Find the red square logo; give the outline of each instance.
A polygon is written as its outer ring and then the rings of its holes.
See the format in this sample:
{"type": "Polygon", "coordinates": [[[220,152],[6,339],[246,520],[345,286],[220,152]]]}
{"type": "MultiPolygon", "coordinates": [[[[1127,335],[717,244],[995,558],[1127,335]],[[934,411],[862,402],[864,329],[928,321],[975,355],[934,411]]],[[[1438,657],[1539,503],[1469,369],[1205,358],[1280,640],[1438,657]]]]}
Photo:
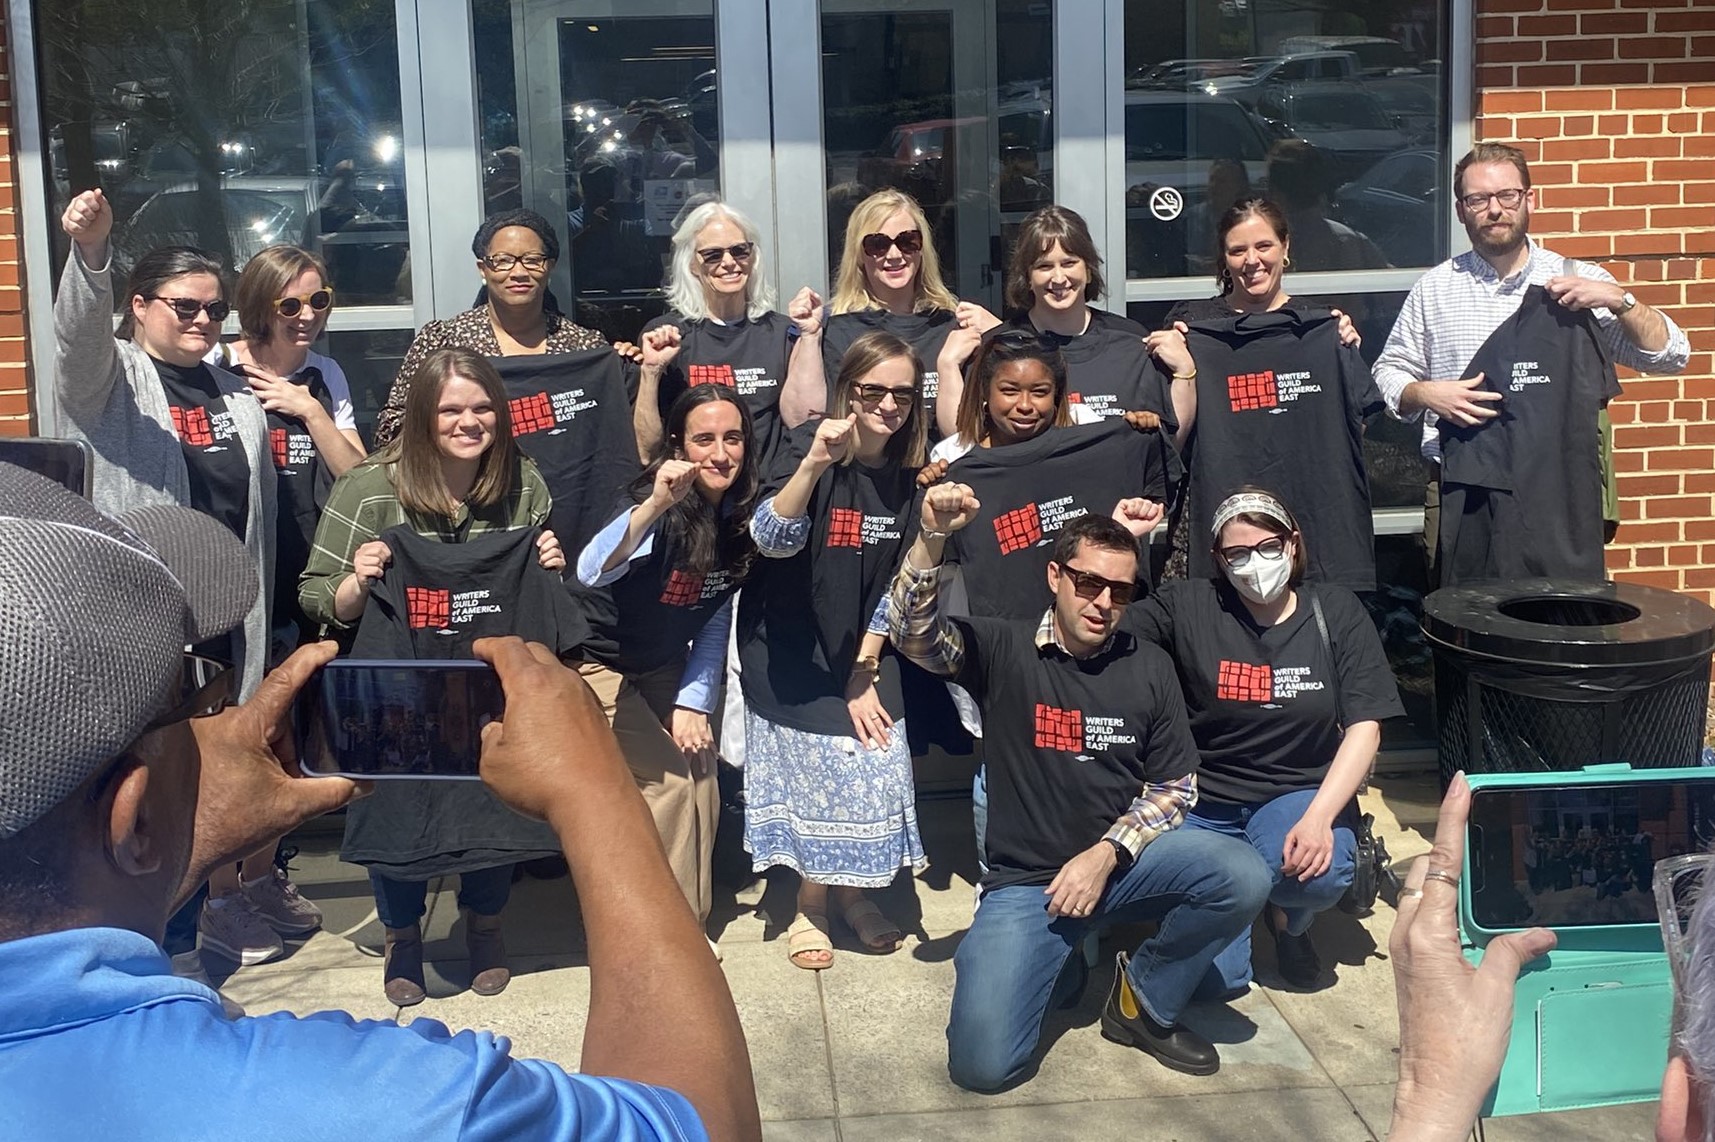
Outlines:
{"type": "Polygon", "coordinates": [[[1083,404],[1081,392],[1071,392],[1067,394],[1067,402],[1071,404],[1083,404]]]}
{"type": "Polygon", "coordinates": [[[450,623],[450,590],[407,587],[408,626],[413,629],[445,629],[450,623]]]}
{"type": "Polygon", "coordinates": [[[1231,411],[1235,412],[1276,407],[1278,403],[1278,393],[1274,373],[1269,370],[1263,372],[1232,375],[1227,378],[1231,411]]]}
{"type": "Polygon", "coordinates": [[[836,508],[831,511],[831,518],[826,547],[847,547],[858,548],[862,546],[863,514],[859,511],[854,509],[836,508]]]}
{"type": "Polygon", "coordinates": [[[289,439],[287,429],[278,427],[269,429],[269,443],[274,462],[277,468],[284,469],[289,465],[289,439]]]}
{"type": "Polygon", "coordinates": [[[671,573],[668,581],[659,599],[662,604],[682,607],[694,605],[700,601],[705,578],[704,574],[687,572],[675,569],[671,573]]]}
{"type": "Polygon", "coordinates": [[[207,409],[202,407],[181,408],[174,406],[169,409],[174,429],[184,443],[197,447],[208,447],[214,443],[211,423],[207,409]]]}
{"type": "Polygon", "coordinates": [[[534,395],[512,399],[509,403],[513,434],[517,436],[535,433],[554,428],[556,423],[550,399],[546,393],[539,393],[534,395]]]}
{"type": "Polygon", "coordinates": [[[1071,752],[1081,751],[1084,747],[1084,740],[1081,711],[1060,709],[1046,704],[1038,703],[1035,708],[1035,748],[1071,752]]]}
{"type": "Polygon", "coordinates": [[[717,365],[690,365],[688,371],[688,385],[693,386],[704,384],[713,384],[734,388],[736,383],[731,365],[719,364],[717,365]]]}
{"type": "Polygon", "coordinates": [[[1008,554],[1032,546],[1043,538],[1039,512],[1036,504],[1032,504],[1001,514],[994,519],[993,524],[1001,554],[1008,554]]]}
{"type": "Polygon", "coordinates": [[[1272,667],[1268,665],[1254,665],[1224,660],[1220,663],[1217,682],[1217,699],[1253,703],[1267,703],[1273,701],[1272,667]]]}

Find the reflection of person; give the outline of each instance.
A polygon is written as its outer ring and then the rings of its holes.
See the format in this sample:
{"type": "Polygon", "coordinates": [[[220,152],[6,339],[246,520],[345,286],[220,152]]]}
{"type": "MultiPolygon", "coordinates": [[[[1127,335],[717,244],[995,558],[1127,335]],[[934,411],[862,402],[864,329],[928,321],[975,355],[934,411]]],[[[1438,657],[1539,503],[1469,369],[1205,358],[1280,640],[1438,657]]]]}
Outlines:
{"type": "Polygon", "coordinates": [[[971,690],[983,712],[990,801],[981,897],[955,959],[956,977],[948,1028],[950,1077],[967,1090],[995,1091],[1027,1077],[1057,980],[1091,927],[1147,918],[1160,920],[1158,931],[1129,956],[1122,951],[1102,1020],[1104,1036],[1144,1051],[1176,1071],[1212,1075],[1220,1066],[1216,1046],[1177,1020],[1219,949],[1246,928],[1268,895],[1270,875],[1250,846],[1215,832],[1179,827],[1197,798],[1197,754],[1170,659],[1118,627],[1136,583],[1138,552],[1134,533],[1111,518],[1083,515],[1060,531],[1046,578],[1051,604],[1037,621],[945,617],[936,611],[945,538],[975,520],[980,507],[967,485],[941,483],[924,494],[920,529],[894,581],[889,609],[890,634],[901,654],[971,690]]]}
{"type": "Polygon", "coordinates": [[[299,650],[241,707],[224,709],[231,676],[207,689],[184,686],[183,643],[237,625],[260,584],[243,549],[214,523],[178,509],[154,507],[116,521],[31,474],[0,467],[0,595],[12,603],[0,613],[0,691],[8,702],[0,736],[0,973],[8,995],[51,997],[43,1003],[8,1003],[0,1062],[8,1078],[4,1119],[13,1138],[97,1137],[119,1120],[134,1138],[182,1137],[187,1121],[213,1136],[255,1137],[258,1107],[269,1107],[268,1132],[295,1138],[325,1133],[329,1122],[372,1119],[378,1076],[395,1075],[388,1103],[410,1129],[453,1120],[467,1133],[561,1140],[595,1136],[756,1138],[759,1128],[746,1044],[724,981],[682,908],[644,810],[588,690],[540,649],[509,639],[478,644],[506,689],[507,719],[484,735],[483,778],[517,812],[548,820],[562,839],[578,886],[593,988],[579,1075],[542,1061],[513,1059],[502,1038],[451,1033],[437,1022],[359,1021],[344,1013],[228,1020],[209,988],[174,977],[158,943],[167,914],[214,868],[351,800],[358,788],[342,778],[291,779],[289,708],[303,684],[334,652],[328,643],[299,650]],[[79,1083],[93,1057],[120,1069],[126,1083],[79,1083]],[[301,1098],[304,1068],[318,1063],[317,1098],[301,1098]],[[636,1019],[635,1004],[675,1012],[672,1020],[636,1019]],[[41,709],[66,715],[29,721],[41,709]]]}
{"type": "MultiPolygon", "coordinates": [[[[536,465],[518,451],[512,436],[505,387],[491,363],[470,349],[441,349],[428,354],[410,383],[398,437],[338,480],[330,494],[301,583],[300,600],[308,616],[330,627],[350,628],[363,616],[372,588],[394,557],[380,535],[402,525],[427,538],[454,543],[488,533],[544,525],[552,507],[548,490],[536,465]]],[[[439,867],[460,874],[459,905],[468,911],[467,937],[474,991],[488,996],[504,989],[510,976],[500,932],[500,914],[510,895],[512,861],[494,861],[506,838],[500,836],[474,867],[449,857],[439,867]]],[[[420,922],[426,903],[427,882],[397,878],[370,870],[380,920],[386,928],[384,989],[390,1001],[403,1006],[425,999],[420,922]]],[[[412,859],[434,847],[437,802],[457,794],[436,788],[409,802],[409,809],[424,816],[423,836],[413,837],[412,859]]],[[[564,569],[566,559],[552,531],[543,530],[537,542],[539,563],[552,570],[564,569]]],[[[354,820],[347,818],[348,844],[354,820]]],[[[537,856],[534,845],[519,844],[537,856]]]]}
{"type": "MultiPolygon", "coordinates": [[[[1309,989],[1317,983],[1322,969],[1308,931],[1317,914],[1336,904],[1354,878],[1355,797],[1377,754],[1381,720],[1404,713],[1379,637],[1358,597],[1341,586],[1304,584],[1305,543],[1289,510],[1273,496],[1251,489],[1228,498],[1216,508],[1212,543],[1221,578],[1164,583],[1133,614],[1138,634],[1169,651],[1177,666],[1199,754],[1197,803],[1186,818],[1186,827],[1215,830],[1251,843],[1276,878],[1263,918],[1276,943],[1280,974],[1292,985],[1309,989]],[[1249,674],[1235,680],[1233,664],[1249,674]]],[[[1210,995],[1240,992],[1252,981],[1249,925],[1217,955],[1203,987],[1210,995]]]]}
{"type": "Polygon", "coordinates": [[[910,524],[916,472],[925,462],[927,414],[921,403],[921,363],[902,339],[876,330],[854,342],[836,376],[833,415],[788,434],[751,524],[760,559],[740,600],[738,644],[745,704],[745,842],[756,872],[777,864],[798,872],[797,915],[788,932],[788,958],[802,969],[821,970],[832,962],[828,914],[830,897],[860,941],[872,952],[892,952],[903,935],[861,891],[890,885],[901,869],[924,865],[897,663],[886,651],[884,594],[910,524]]]}
{"type": "Polygon", "coordinates": [[[407,352],[375,426],[377,447],[390,443],[400,430],[408,387],[429,353],[440,348],[464,347],[488,357],[566,353],[602,347],[607,342],[595,331],[574,324],[551,304],[546,284],[560,253],[558,234],[542,216],[531,210],[517,210],[489,217],[477,230],[472,245],[477,270],[484,282],[482,300],[476,307],[447,320],[429,321],[417,334],[407,352]]]}
{"type": "Polygon", "coordinates": [[[1454,172],[1455,208],[1474,248],[1434,268],[1414,285],[1375,366],[1375,379],[1392,411],[1424,422],[1422,452],[1430,466],[1430,499],[1424,527],[1441,581],[1545,574],[1603,579],[1599,407],[1619,391],[1589,350],[1573,358],[1583,346],[1560,318],[1545,316],[1556,328],[1513,348],[1531,358],[1559,357],[1564,384],[1532,384],[1528,402],[1520,384],[1504,399],[1501,390],[1511,378],[1466,375],[1500,328],[1520,314],[1528,289],[1539,286],[1560,310],[1572,314],[1589,311],[1602,346],[1615,363],[1648,373],[1678,372],[1688,364],[1690,349],[1686,335],[1666,314],[1638,300],[1605,270],[1589,262],[1572,262],[1534,243],[1527,234],[1535,200],[1525,156],[1515,147],[1483,142],[1458,162],[1454,172]],[[1476,440],[1499,424],[1509,425],[1520,470],[1482,485],[1442,479],[1443,431],[1476,440]]]}
{"type": "Polygon", "coordinates": [[[1326,216],[1335,188],[1327,154],[1303,139],[1287,139],[1276,142],[1268,153],[1267,184],[1270,196],[1284,210],[1293,236],[1293,247],[1298,269],[1307,271],[1381,268],[1389,265],[1385,255],[1366,235],[1326,216]]]}

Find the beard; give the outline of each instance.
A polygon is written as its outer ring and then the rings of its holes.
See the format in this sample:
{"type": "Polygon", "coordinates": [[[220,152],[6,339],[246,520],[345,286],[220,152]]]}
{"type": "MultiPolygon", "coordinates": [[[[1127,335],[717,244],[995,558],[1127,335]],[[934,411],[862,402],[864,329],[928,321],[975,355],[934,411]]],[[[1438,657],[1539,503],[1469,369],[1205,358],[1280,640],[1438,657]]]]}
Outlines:
{"type": "Polygon", "coordinates": [[[1511,254],[1523,244],[1528,232],[1529,212],[1521,207],[1510,224],[1498,223],[1505,226],[1505,230],[1489,230],[1490,223],[1486,216],[1475,222],[1467,222],[1466,227],[1473,249],[1485,258],[1492,259],[1511,254]]]}

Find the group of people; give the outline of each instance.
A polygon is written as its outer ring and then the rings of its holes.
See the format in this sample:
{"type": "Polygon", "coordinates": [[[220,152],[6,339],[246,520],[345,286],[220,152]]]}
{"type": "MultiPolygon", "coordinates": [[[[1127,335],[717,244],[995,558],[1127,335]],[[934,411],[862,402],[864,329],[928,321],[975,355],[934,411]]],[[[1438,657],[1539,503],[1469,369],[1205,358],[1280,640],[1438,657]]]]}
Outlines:
{"type": "MultiPolygon", "coordinates": [[[[57,301],[60,408],[96,452],[95,507],[112,514],[193,508],[240,544],[254,582],[229,622],[187,624],[185,637],[240,700],[277,699],[262,683],[270,666],[304,673],[332,649],[367,658],[503,657],[488,638],[522,635],[582,679],[535,683],[606,721],[686,907],[649,897],[667,926],[709,919],[720,758],[744,767],[744,842],[757,872],[779,865],[799,880],[786,954],[807,971],[831,966],[835,917],[872,953],[893,952],[905,938],[871,893],[925,863],[913,796],[912,728],[958,719],[982,742],[973,800],[982,885],[961,947],[948,1031],[950,1077],[968,1089],[997,1090],[1029,1076],[1047,1008],[1081,989],[1085,936],[1131,919],[1159,919],[1158,931],[1116,964],[1102,1031],[1193,1075],[1218,1069],[1217,1048],[1179,1020],[1189,1002],[1231,1000],[1252,983],[1250,930],[1260,916],[1286,982],[1310,989],[1324,978],[1308,929],[1353,880],[1356,798],[1399,700],[1379,639],[1356,592],[1376,587],[1362,421],[1378,409],[1426,416],[1425,441],[1442,449],[1433,540],[1443,581],[1536,572],[1601,576],[1599,407],[1613,391],[1611,360],[1660,370],[1685,364],[1684,333],[1593,266],[1569,266],[1528,240],[1529,171],[1517,151],[1483,143],[1457,167],[1458,209],[1475,247],[1419,283],[1372,376],[1347,316],[1284,289],[1293,235],[1285,212],[1264,197],[1235,201],[1217,223],[1218,296],[1181,306],[1154,332],[1103,309],[1102,259],[1077,213],[1047,205],[1023,223],[1008,267],[1005,320],[945,288],[925,215],[908,195],[884,189],[854,208],[830,299],[807,286],[776,312],[752,222],[717,200],[687,209],[672,240],[665,315],[618,347],[567,318],[545,284],[561,249],[554,225],[527,209],[487,218],[472,243],[481,292],[470,311],[424,326],[409,349],[366,454],[339,365],[314,351],[338,284],[310,252],[275,246],[247,263],[235,290],[241,337],[220,343],[227,293],[218,263],[191,248],[158,249],[137,263],[112,330],[111,211],[98,190],[76,196],[62,218],[72,246],[57,301]],[[1547,454],[1578,487],[1545,513],[1547,454]]],[[[384,990],[400,1006],[425,999],[421,921],[431,878],[457,873],[474,992],[498,993],[510,979],[501,921],[518,865],[551,874],[564,853],[589,918],[591,887],[567,828],[599,821],[522,760],[511,784],[488,773],[486,782],[388,782],[348,807],[342,856],[367,868],[385,935],[384,990]]],[[[290,882],[274,834],[245,851],[199,852],[163,942],[178,974],[205,982],[195,942],[244,965],[271,958],[321,918],[290,882]]]]}

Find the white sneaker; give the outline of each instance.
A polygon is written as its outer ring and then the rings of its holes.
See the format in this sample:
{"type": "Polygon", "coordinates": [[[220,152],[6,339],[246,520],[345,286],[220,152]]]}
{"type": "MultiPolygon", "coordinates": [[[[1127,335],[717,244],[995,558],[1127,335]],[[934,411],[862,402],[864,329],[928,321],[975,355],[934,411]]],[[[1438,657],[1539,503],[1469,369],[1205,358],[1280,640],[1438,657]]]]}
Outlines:
{"type": "Polygon", "coordinates": [[[303,935],[318,929],[323,921],[323,913],[314,903],[301,895],[298,889],[280,869],[274,867],[264,879],[243,885],[242,892],[252,910],[277,933],[283,936],[303,935]]]}
{"type": "Polygon", "coordinates": [[[216,989],[208,975],[199,950],[192,950],[171,956],[173,974],[177,977],[198,983],[216,992],[220,999],[224,1011],[228,1019],[237,1019],[246,1015],[243,1007],[216,989]]]}
{"type": "Polygon", "coordinates": [[[219,907],[213,897],[204,905],[199,917],[199,932],[203,949],[213,952],[241,966],[249,966],[267,962],[284,955],[284,946],[279,936],[266,920],[252,909],[248,900],[241,891],[222,898],[219,907]]]}

